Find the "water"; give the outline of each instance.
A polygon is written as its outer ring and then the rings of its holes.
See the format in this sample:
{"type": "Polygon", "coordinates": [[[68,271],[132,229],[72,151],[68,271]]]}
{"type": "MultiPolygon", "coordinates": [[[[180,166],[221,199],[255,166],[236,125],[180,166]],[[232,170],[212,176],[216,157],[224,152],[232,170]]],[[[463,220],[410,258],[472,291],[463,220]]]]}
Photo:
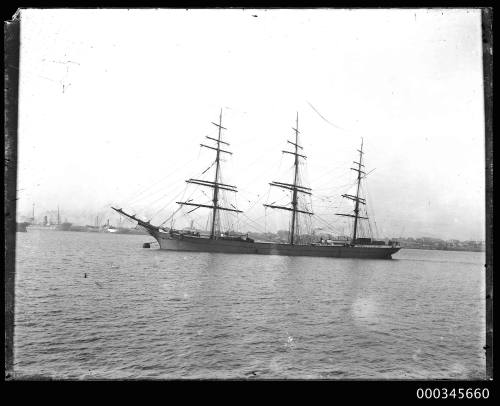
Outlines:
{"type": "Polygon", "coordinates": [[[80,379],[125,378],[167,379],[192,378],[280,379],[284,378],[333,379],[483,379],[485,370],[484,253],[439,251],[401,250],[392,261],[171,252],[142,248],[142,243],[153,240],[149,236],[45,231],[17,233],[15,353],[14,366],[16,373],[80,379]]]}

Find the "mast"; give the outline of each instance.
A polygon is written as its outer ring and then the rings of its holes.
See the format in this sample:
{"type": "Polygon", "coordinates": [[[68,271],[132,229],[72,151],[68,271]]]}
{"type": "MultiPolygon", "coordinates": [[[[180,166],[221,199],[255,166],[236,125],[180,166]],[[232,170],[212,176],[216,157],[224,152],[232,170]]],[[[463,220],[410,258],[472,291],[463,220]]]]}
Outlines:
{"type": "Polygon", "coordinates": [[[298,117],[298,113],[297,111],[296,122],[296,128],[294,129],[295,133],[295,143],[294,148],[295,146],[294,163],[294,180],[293,185],[295,186],[292,195],[292,201],[291,203],[293,208],[292,215],[291,232],[290,239],[290,243],[292,246],[294,242],[295,226],[296,219],[297,199],[297,187],[296,189],[298,174],[298,117]]]}
{"type": "Polygon", "coordinates": [[[226,128],[222,126],[222,108],[221,110],[218,123],[211,123],[217,127],[218,127],[218,138],[214,138],[206,136],[207,139],[217,142],[217,146],[215,147],[203,144],[199,145],[216,151],[216,156],[215,163],[216,167],[214,180],[213,182],[199,179],[192,179],[186,180],[186,182],[199,185],[213,188],[212,205],[186,202],[176,202],[177,204],[184,205],[195,206],[195,210],[200,207],[212,209],[212,219],[210,233],[210,239],[217,239],[216,230],[216,221],[219,214],[219,210],[229,211],[241,213],[243,211],[219,206],[219,190],[226,190],[234,192],[237,192],[236,186],[220,183],[218,180],[220,176],[220,153],[232,154],[231,152],[221,149],[220,144],[231,145],[221,139],[221,130],[226,130],[226,128]]]}
{"type": "Polygon", "coordinates": [[[360,150],[358,150],[360,154],[359,157],[358,167],[359,168],[355,169],[358,173],[357,180],[357,187],[354,214],[355,212],[354,224],[352,240],[354,244],[356,240],[357,224],[358,224],[359,208],[359,194],[360,188],[361,176],[362,170],[361,172],[363,149],[363,140],[362,138],[360,150]]]}
{"type": "Polygon", "coordinates": [[[33,201],[32,210],[32,224],[35,224],[35,204],[33,201]]]}
{"type": "Polygon", "coordinates": [[[210,238],[215,239],[215,226],[216,218],[218,213],[217,209],[218,201],[218,181],[220,165],[220,147],[222,124],[222,107],[221,109],[219,120],[219,124],[215,124],[218,128],[218,134],[216,156],[216,168],[214,181],[213,196],[213,203],[212,222],[210,234],[210,238]]]}
{"type": "Polygon", "coordinates": [[[60,214],[59,207],[58,205],[57,220],[57,225],[60,225],[60,214]]]}
{"type": "Polygon", "coordinates": [[[302,193],[311,195],[311,189],[297,184],[299,179],[298,178],[299,157],[306,159],[306,156],[298,153],[298,148],[303,149],[303,147],[298,144],[298,136],[299,132],[298,127],[298,113],[297,111],[296,124],[296,128],[291,127],[295,133],[295,142],[286,141],[294,146],[294,152],[286,151],[281,152],[294,155],[294,179],[293,184],[290,184],[274,181],[269,184],[273,186],[291,190],[292,192],[291,208],[284,206],[280,206],[264,204],[265,207],[273,208],[292,211],[292,214],[290,230],[290,245],[294,245],[295,239],[295,229],[297,218],[297,214],[300,213],[311,215],[314,213],[304,210],[300,210],[297,208],[298,202],[298,193],[302,193]]]}
{"type": "Polygon", "coordinates": [[[359,153],[359,162],[353,161],[353,163],[357,165],[357,168],[350,168],[358,173],[357,176],[357,185],[356,196],[351,195],[347,194],[343,194],[342,197],[347,198],[355,202],[354,215],[350,214],[346,214],[336,213],[337,215],[344,216],[353,217],[354,219],[353,235],[352,237],[351,244],[354,245],[356,241],[358,222],[359,219],[368,219],[368,217],[361,216],[359,215],[360,207],[359,205],[362,204],[366,205],[366,199],[359,197],[361,180],[365,172],[361,168],[365,166],[362,164],[363,150],[363,137],[361,140],[361,146],[359,150],[357,150],[359,153]]]}

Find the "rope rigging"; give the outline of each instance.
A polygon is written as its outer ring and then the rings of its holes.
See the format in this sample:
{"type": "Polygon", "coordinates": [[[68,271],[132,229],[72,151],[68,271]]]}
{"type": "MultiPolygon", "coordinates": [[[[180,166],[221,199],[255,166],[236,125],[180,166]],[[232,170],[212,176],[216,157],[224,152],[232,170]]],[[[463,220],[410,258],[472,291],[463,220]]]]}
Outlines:
{"type": "MultiPolygon", "coordinates": [[[[278,173],[283,169],[283,156],[292,157],[294,162],[284,168],[288,176],[279,177],[290,183],[272,181],[268,187],[267,193],[257,194],[246,189],[237,189],[223,174],[221,168],[226,161],[234,173],[233,161],[224,157],[232,154],[225,145],[230,145],[221,138],[222,124],[222,108],[218,123],[211,123],[217,126],[218,138],[206,136],[213,144],[200,144],[197,161],[204,147],[216,152],[216,158],[198,174],[196,179],[190,178],[182,190],[177,186],[170,185],[166,189],[154,190],[157,186],[184,165],[190,165],[195,159],[177,166],[165,176],[132,197],[130,204],[135,206],[147,198],[155,198],[148,206],[157,209],[158,203],[171,193],[175,196],[153,213],[153,218],[166,210],[175,202],[180,205],[160,224],[160,228],[169,222],[172,228],[178,216],[191,220],[191,227],[201,222],[203,214],[198,212],[199,208],[211,209],[211,213],[208,217],[205,229],[209,229],[211,238],[219,238],[220,233],[239,231],[244,224],[262,233],[262,226],[257,222],[264,218],[264,233],[268,232],[268,208],[283,210],[272,226],[288,226],[289,244],[304,242],[303,236],[314,236],[314,225],[319,224],[328,230],[338,234],[344,234],[344,225],[353,222],[352,242],[356,241],[357,236],[378,234],[373,209],[368,210],[364,196],[370,197],[364,181],[375,169],[364,173],[363,154],[363,141],[359,153],[359,162],[354,161],[354,171],[358,172],[354,181],[349,177],[349,182],[343,182],[348,179],[344,172],[335,178],[342,180],[342,185],[332,186],[330,180],[322,181],[338,171],[337,167],[329,168],[314,178],[314,196],[309,186],[309,171],[303,149],[299,142],[298,115],[296,120],[295,135],[292,141],[288,140],[288,150],[283,150],[279,160],[278,173]],[[340,227],[332,225],[330,219],[322,217],[328,209],[337,209],[344,213],[331,213],[351,218],[339,220],[340,227]],[[259,208],[262,202],[264,214],[255,219],[246,214],[259,208]],[[240,192],[247,208],[245,213],[238,209],[240,200],[234,192],[240,192]],[[329,192],[346,190],[350,193],[341,195],[331,196],[329,192]],[[212,196],[205,192],[207,186],[212,188],[212,196]],[[345,205],[354,203],[354,210],[350,207],[346,209],[345,205]],[[313,213],[313,207],[324,211],[313,213]],[[325,193],[316,194],[317,190],[325,193]],[[273,201],[268,203],[271,196],[273,201]]],[[[261,181],[264,175],[269,174],[269,168],[264,167],[259,171],[247,171],[253,175],[252,179],[261,181]]],[[[258,164],[262,160],[262,156],[258,156],[248,167],[258,164]]],[[[256,216],[262,212],[257,210],[256,216]]]]}

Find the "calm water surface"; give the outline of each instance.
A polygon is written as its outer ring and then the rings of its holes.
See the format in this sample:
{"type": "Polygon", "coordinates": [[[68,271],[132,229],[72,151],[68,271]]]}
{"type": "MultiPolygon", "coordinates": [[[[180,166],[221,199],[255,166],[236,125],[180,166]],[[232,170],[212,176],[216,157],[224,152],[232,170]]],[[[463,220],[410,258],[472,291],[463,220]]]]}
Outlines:
{"type": "Polygon", "coordinates": [[[392,261],[171,252],[142,248],[142,243],[153,240],[149,236],[47,231],[17,233],[15,368],[16,373],[80,379],[123,378],[237,378],[272,379],[279,378],[346,379],[483,379],[485,367],[484,345],[485,325],[484,298],[484,253],[440,251],[401,250],[392,261]]]}

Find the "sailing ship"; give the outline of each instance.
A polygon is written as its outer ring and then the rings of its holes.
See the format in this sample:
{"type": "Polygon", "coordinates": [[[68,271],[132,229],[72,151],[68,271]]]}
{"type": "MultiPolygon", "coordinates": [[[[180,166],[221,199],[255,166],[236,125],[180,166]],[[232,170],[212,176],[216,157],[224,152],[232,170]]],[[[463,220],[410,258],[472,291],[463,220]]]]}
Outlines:
{"type": "Polygon", "coordinates": [[[360,196],[360,182],[366,174],[363,170],[363,143],[359,151],[359,162],[355,162],[357,168],[350,168],[357,172],[357,195],[345,194],[341,196],[354,202],[353,213],[335,213],[341,216],[353,218],[353,234],[349,241],[339,241],[323,240],[303,243],[297,230],[299,216],[313,216],[314,212],[299,206],[299,196],[312,195],[312,189],[300,184],[299,173],[299,164],[301,159],[307,159],[299,142],[298,112],[294,129],[295,139],[286,141],[293,146],[292,151],[282,151],[294,158],[294,174],[292,183],[273,181],[269,185],[291,192],[291,200],[288,206],[272,204],[263,204],[267,208],[288,211],[291,216],[287,243],[257,241],[244,234],[237,234],[221,231],[220,222],[220,212],[244,213],[235,207],[223,206],[220,198],[221,192],[237,192],[237,187],[221,181],[221,154],[233,154],[226,149],[230,144],[221,138],[222,130],[227,130],[222,125],[222,109],[217,123],[213,123],[218,129],[218,138],[206,136],[213,145],[199,144],[203,147],[215,151],[215,175],[212,181],[191,178],[185,182],[212,189],[211,204],[205,204],[189,201],[177,201],[178,205],[194,207],[191,211],[201,208],[211,210],[210,232],[205,233],[194,230],[178,229],[152,225],[150,221],[143,221],[134,214],[129,214],[120,208],[110,207],[117,212],[134,221],[143,228],[158,242],[160,249],[179,251],[206,252],[294,256],[352,258],[391,259],[393,254],[401,249],[396,241],[376,241],[369,238],[358,238],[359,221],[369,219],[360,213],[360,205],[366,205],[366,200],[360,196]]]}

